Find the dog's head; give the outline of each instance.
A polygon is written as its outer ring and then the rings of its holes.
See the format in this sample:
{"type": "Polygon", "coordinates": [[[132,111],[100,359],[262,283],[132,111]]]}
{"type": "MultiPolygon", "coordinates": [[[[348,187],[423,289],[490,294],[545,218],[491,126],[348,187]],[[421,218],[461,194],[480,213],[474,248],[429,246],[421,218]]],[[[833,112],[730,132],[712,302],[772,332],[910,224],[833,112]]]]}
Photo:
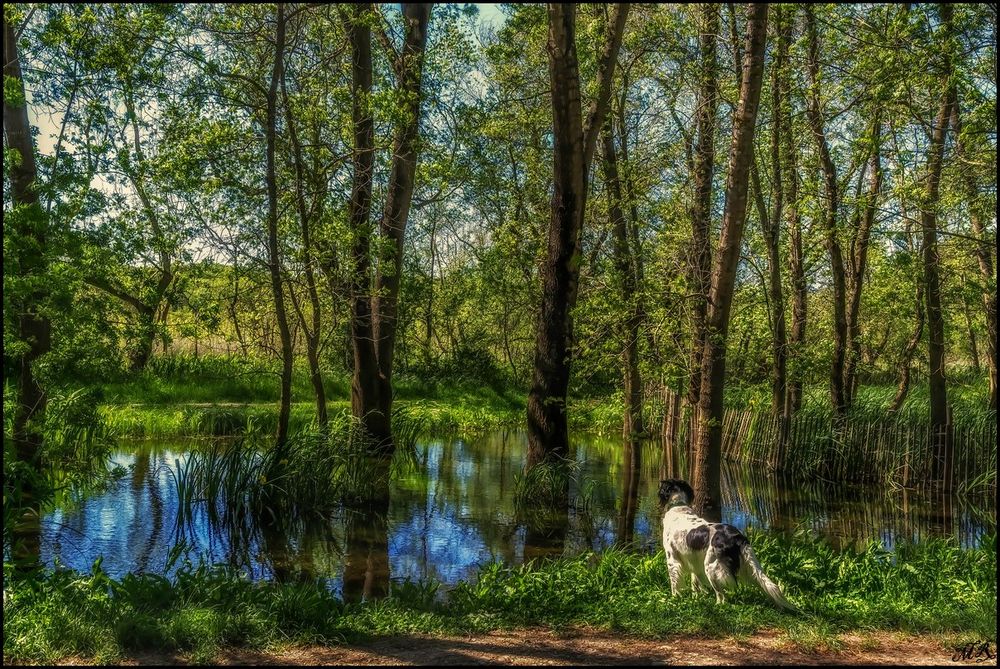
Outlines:
{"type": "Polygon", "coordinates": [[[694,498],[694,492],[690,485],[685,481],[680,479],[668,479],[660,482],[658,494],[661,504],[666,505],[690,505],[694,498]]]}

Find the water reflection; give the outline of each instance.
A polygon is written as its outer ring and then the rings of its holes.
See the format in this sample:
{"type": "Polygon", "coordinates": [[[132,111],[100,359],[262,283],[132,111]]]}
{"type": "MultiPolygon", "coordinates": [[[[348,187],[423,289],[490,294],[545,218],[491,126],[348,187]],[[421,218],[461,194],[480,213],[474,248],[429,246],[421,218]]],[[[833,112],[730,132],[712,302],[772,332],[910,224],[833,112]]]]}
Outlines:
{"type": "Polygon", "coordinates": [[[619,520],[617,530],[618,542],[624,546],[631,546],[634,538],[635,520],[638,502],[638,493],[641,473],[642,449],[640,444],[632,440],[626,440],[623,447],[622,488],[622,498],[620,503],[619,520]]]}
{"type": "Polygon", "coordinates": [[[389,493],[378,499],[372,500],[363,506],[355,506],[347,510],[346,524],[346,545],[343,576],[342,596],[345,602],[358,602],[385,597],[388,593],[390,580],[388,519],[389,509],[389,493]]]}
{"type": "MultiPolygon", "coordinates": [[[[677,474],[685,459],[675,452],[666,463],[661,442],[628,444],[580,434],[572,450],[575,475],[568,486],[566,500],[535,524],[518,517],[514,503],[514,477],[523,467],[528,441],[520,431],[500,431],[472,439],[445,437],[420,440],[416,448],[416,466],[396,476],[385,498],[291,527],[244,518],[229,524],[213,523],[203,502],[179,522],[175,473],[198,446],[191,443],[139,444],[113,457],[131,473],[107,491],[85,497],[43,515],[39,553],[45,565],[59,564],[86,571],[99,556],[108,572],[117,578],[132,570],[173,573],[186,562],[225,563],[240,568],[253,578],[292,581],[322,580],[349,602],[385,596],[392,582],[433,578],[447,586],[473,577],[480,566],[493,560],[515,565],[528,560],[604,549],[617,544],[648,552],[659,551],[660,513],[655,491],[662,472],[677,474]]],[[[805,528],[840,545],[862,545],[873,538],[891,550],[901,540],[919,541],[932,536],[955,536],[964,547],[976,545],[985,533],[996,531],[995,500],[966,498],[814,482],[794,485],[759,469],[730,467],[723,470],[723,519],[741,528],[756,527],[787,533],[805,528]]]]}

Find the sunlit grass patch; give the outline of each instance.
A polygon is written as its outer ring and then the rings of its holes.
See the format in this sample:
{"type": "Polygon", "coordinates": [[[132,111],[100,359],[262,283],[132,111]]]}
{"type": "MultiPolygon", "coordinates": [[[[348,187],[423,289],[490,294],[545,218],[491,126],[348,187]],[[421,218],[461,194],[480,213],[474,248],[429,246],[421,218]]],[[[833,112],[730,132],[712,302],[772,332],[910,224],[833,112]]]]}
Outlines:
{"type": "Polygon", "coordinates": [[[285,644],[336,644],[385,635],[420,633],[456,634],[539,626],[554,630],[582,626],[657,639],[674,634],[745,638],[762,630],[778,630],[799,650],[838,650],[844,632],[896,631],[992,639],[996,629],[996,537],[986,539],[978,549],[960,550],[953,540],[934,540],[918,545],[903,545],[892,555],[872,546],[863,551],[838,550],[805,534],[785,539],[754,532],[750,538],[765,568],[783,587],[799,613],[779,612],[760,592],[745,586],[720,605],[709,595],[671,597],[663,554],[643,555],[616,550],[519,566],[484,565],[475,580],[461,583],[441,598],[434,582],[393,584],[387,599],[346,605],[319,583],[256,583],[229,569],[184,565],[172,581],[150,574],[111,579],[97,565],[91,575],[62,571],[12,581],[13,571],[5,565],[4,658],[44,662],[72,655],[111,660],[139,650],[179,652],[191,660],[208,661],[224,646],[271,648],[285,644]]]}

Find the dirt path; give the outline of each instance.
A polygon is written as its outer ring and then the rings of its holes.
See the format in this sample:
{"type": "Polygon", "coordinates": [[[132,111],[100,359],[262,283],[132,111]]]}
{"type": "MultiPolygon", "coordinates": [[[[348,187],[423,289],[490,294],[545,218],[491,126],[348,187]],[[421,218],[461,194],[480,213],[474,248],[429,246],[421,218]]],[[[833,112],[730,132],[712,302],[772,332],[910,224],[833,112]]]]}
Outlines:
{"type": "MultiPolygon", "coordinates": [[[[463,637],[434,637],[430,636],[390,637],[359,646],[311,647],[297,648],[275,653],[256,653],[237,650],[225,651],[215,661],[225,665],[411,665],[501,664],[506,665],[648,664],[711,665],[781,664],[794,665],[942,665],[978,664],[974,661],[953,662],[954,650],[937,638],[897,634],[847,635],[840,637],[833,648],[822,644],[815,648],[807,648],[780,636],[777,632],[763,633],[744,639],[703,639],[692,636],[679,636],[658,640],[633,639],[584,629],[577,629],[558,634],[548,630],[529,629],[463,637]]],[[[127,665],[184,664],[184,657],[160,654],[141,654],[124,661],[127,665]]],[[[977,665],[997,665],[995,658],[977,665]]],[[[995,642],[990,649],[996,654],[995,642]]]]}

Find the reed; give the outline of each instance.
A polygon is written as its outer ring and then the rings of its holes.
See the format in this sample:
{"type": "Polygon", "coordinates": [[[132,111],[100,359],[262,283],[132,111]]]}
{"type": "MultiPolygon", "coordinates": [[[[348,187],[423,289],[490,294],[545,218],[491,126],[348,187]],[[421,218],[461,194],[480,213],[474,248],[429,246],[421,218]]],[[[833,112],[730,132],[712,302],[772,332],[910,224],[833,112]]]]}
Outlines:
{"type": "Polygon", "coordinates": [[[232,535],[250,539],[258,523],[248,522],[253,518],[272,526],[311,522],[348,503],[374,498],[388,490],[389,478],[413,468],[416,436],[424,429],[422,419],[401,408],[393,416],[395,451],[391,460],[374,455],[374,445],[357,421],[349,416],[339,415],[324,434],[316,430],[296,432],[282,449],[274,448],[269,437],[258,430],[231,442],[217,442],[191,452],[183,463],[177,463],[175,481],[179,503],[178,525],[182,526],[190,520],[195,509],[203,503],[210,523],[227,530],[232,535]]]}

